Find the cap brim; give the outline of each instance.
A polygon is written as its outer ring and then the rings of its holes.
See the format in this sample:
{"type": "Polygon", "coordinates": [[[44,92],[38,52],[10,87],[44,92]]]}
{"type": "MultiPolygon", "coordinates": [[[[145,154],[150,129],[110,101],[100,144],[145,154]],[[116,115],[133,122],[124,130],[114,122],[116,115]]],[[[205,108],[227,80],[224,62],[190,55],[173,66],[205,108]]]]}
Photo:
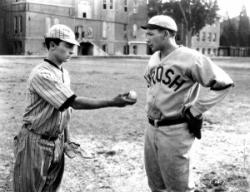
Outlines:
{"type": "Polygon", "coordinates": [[[140,27],[143,29],[153,29],[151,30],[156,29],[168,29],[161,26],[152,24],[147,24],[140,27]]]}
{"type": "Polygon", "coordinates": [[[75,44],[74,45],[80,46],[79,42],[75,40],[69,39],[64,39],[62,40],[71,44],[75,44]]]}
{"type": "Polygon", "coordinates": [[[163,30],[168,30],[175,31],[176,33],[177,29],[172,29],[168,28],[153,24],[147,24],[143,26],[140,27],[145,30],[148,29],[152,30],[156,29],[163,30]]]}

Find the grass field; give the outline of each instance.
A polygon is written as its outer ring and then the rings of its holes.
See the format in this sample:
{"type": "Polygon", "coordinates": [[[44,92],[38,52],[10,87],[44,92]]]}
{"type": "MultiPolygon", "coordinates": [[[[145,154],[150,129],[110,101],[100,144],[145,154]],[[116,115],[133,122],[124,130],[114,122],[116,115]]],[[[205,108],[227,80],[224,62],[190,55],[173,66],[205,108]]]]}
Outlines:
{"type": "MultiPolygon", "coordinates": [[[[143,138],[144,130],[147,124],[144,108],[146,86],[143,78],[143,74],[147,59],[106,58],[75,58],[64,66],[71,74],[72,89],[79,95],[100,98],[109,98],[132,89],[138,93],[138,101],[135,105],[124,108],[110,108],[88,111],[74,111],[71,123],[71,136],[87,151],[93,155],[94,159],[86,159],[76,158],[72,160],[66,158],[66,168],[62,186],[62,190],[66,192],[81,192],[90,191],[103,192],[149,192],[143,162],[143,138]]],[[[193,166],[194,178],[199,192],[217,192],[221,191],[232,192],[249,192],[250,170],[250,136],[249,132],[250,100],[249,94],[250,86],[250,58],[226,58],[214,60],[228,72],[235,82],[236,86],[225,100],[205,114],[205,120],[202,139],[196,142],[193,149],[193,166]]],[[[0,192],[12,191],[13,148],[12,141],[15,134],[19,131],[22,121],[22,115],[25,105],[25,94],[26,80],[31,70],[41,60],[35,58],[31,59],[0,57],[0,142],[0,192]]]]}

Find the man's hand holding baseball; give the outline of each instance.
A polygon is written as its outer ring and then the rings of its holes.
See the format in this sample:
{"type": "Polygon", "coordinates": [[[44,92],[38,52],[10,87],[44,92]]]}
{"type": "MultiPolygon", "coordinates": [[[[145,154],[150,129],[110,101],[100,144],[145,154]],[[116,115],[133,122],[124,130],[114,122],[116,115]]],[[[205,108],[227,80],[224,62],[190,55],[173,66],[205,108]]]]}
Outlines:
{"type": "Polygon", "coordinates": [[[114,105],[114,106],[119,107],[125,107],[127,105],[132,105],[136,103],[136,99],[130,99],[129,97],[129,93],[123,93],[125,94],[120,94],[114,98],[113,97],[113,101],[112,101],[114,105]]]}

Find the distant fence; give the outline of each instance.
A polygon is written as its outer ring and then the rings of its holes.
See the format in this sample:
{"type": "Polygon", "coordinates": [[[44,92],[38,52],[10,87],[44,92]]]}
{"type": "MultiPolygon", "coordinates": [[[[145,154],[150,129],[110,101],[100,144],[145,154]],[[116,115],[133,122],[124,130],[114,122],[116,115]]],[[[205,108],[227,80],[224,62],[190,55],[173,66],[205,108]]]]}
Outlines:
{"type": "Polygon", "coordinates": [[[250,47],[238,47],[230,46],[226,47],[228,46],[222,46],[224,47],[219,47],[218,52],[218,56],[226,56],[241,57],[249,57],[250,55],[250,47]]]}

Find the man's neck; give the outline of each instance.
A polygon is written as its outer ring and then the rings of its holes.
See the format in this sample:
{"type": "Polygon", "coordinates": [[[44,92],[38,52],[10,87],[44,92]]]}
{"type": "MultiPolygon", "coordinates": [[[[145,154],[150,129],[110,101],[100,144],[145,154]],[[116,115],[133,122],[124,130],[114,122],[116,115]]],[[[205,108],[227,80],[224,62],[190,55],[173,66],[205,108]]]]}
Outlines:
{"type": "Polygon", "coordinates": [[[163,48],[160,52],[160,55],[161,59],[165,57],[171,53],[172,52],[179,47],[177,44],[171,44],[171,45],[167,47],[166,46],[164,50],[163,48]]]}
{"type": "Polygon", "coordinates": [[[58,66],[58,68],[62,69],[61,68],[62,62],[59,62],[57,58],[53,55],[48,55],[47,59],[54,63],[54,64],[58,66]]]}

